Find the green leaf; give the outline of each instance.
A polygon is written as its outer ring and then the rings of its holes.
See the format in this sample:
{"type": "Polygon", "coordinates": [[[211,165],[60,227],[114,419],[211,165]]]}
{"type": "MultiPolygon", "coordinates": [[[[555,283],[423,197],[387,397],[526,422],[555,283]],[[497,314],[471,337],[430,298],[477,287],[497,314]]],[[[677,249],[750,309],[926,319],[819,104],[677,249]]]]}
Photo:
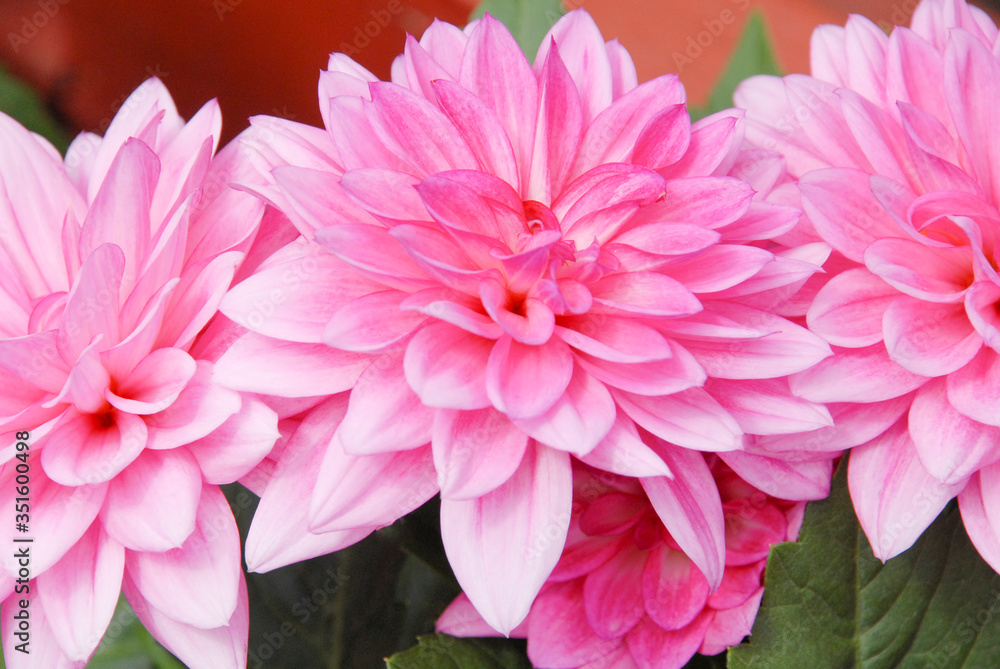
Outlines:
{"type": "Polygon", "coordinates": [[[775,545],[768,559],[763,602],[749,641],[728,651],[730,669],[786,669],[903,668],[1000,667],[1000,610],[1000,576],[981,559],[967,537],[956,504],[950,504],[909,550],[883,564],[873,556],[869,543],[856,520],[846,484],[846,457],[836,475],[830,499],[809,504],[799,542],[775,545]]]}
{"type": "Polygon", "coordinates": [[[531,665],[526,656],[523,642],[506,639],[476,639],[458,638],[443,634],[436,634],[418,637],[418,646],[393,655],[385,661],[387,669],[531,669],[531,665]]]}
{"type": "Polygon", "coordinates": [[[64,153],[69,144],[64,132],[51,117],[35,93],[27,86],[0,68],[0,110],[16,120],[28,129],[45,137],[56,146],[59,151],[64,153]]]}
{"type": "Polygon", "coordinates": [[[533,60],[546,33],[565,12],[561,0],[483,0],[469,19],[481,18],[486,12],[503,23],[510,31],[529,59],[533,60]]]}
{"type": "Polygon", "coordinates": [[[700,118],[731,107],[733,94],[739,83],[752,76],[762,74],[781,75],[782,73],[776,61],[771,39],[768,34],[763,16],[760,12],[755,10],[750,15],[735,49],[724,72],[714,88],[705,107],[691,109],[692,118],[700,118]]]}

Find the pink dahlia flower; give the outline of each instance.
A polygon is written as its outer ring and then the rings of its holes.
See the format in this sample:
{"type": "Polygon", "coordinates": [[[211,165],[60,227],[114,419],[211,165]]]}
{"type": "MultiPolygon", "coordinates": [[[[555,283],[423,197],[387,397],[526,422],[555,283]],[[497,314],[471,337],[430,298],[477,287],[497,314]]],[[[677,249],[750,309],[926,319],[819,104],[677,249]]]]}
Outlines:
{"type": "Polygon", "coordinates": [[[926,0],[917,8],[910,28],[896,27],[889,36],[866,19],[854,15],[845,28],[824,25],[812,35],[812,76],[756,77],[739,88],[737,102],[749,109],[749,137],[758,145],[784,152],[792,175],[799,178],[802,204],[815,233],[836,250],[827,266],[828,278],[808,310],[808,326],[834,346],[835,356],[790,379],[795,394],[811,401],[851,405],[867,417],[856,424],[858,445],[850,456],[849,484],[856,511],[877,556],[885,560],[908,548],[952,497],[958,496],[965,527],[984,558],[1000,571],[1000,358],[998,244],[1000,232],[1000,133],[994,120],[1000,93],[997,29],[983,12],[958,0],[926,0]]]}
{"type": "MultiPolygon", "coordinates": [[[[527,638],[529,657],[536,668],[669,669],[683,667],[696,652],[712,656],[738,643],[749,634],[763,595],[763,574],[770,545],[796,539],[805,503],[783,501],[767,495],[740,479],[716,454],[704,456],[721,495],[725,521],[726,562],[720,587],[712,592],[706,577],[683,551],[661,519],[661,510],[635,479],[621,477],[581,465],[574,466],[574,503],[569,535],[561,558],[525,619],[511,636],[527,638]]],[[[437,630],[458,636],[495,636],[463,594],[439,618],[437,630]]]]}
{"type": "Polygon", "coordinates": [[[263,208],[256,198],[226,188],[226,182],[240,175],[235,148],[214,157],[221,121],[217,103],[209,103],[185,125],[162,83],[152,78],[127,98],[102,139],[87,133],[73,141],[64,162],[51,145],[0,114],[0,301],[3,305],[0,346],[0,429],[3,434],[0,505],[7,513],[0,534],[5,539],[0,576],[3,645],[7,667],[82,667],[100,642],[122,591],[149,631],[191,667],[240,667],[245,666],[248,618],[237,527],[218,484],[232,482],[258,463],[277,437],[275,413],[259,400],[223,387],[214,381],[212,362],[197,352],[210,344],[198,335],[213,316],[256,232],[263,208]],[[30,638],[19,622],[29,611],[30,638]]]}
{"type": "Polygon", "coordinates": [[[571,457],[620,475],[663,477],[656,493],[677,511],[666,521],[673,536],[717,588],[726,562],[722,503],[700,451],[715,451],[758,487],[781,488],[802,499],[825,496],[831,472],[827,453],[784,460],[756,450],[748,434],[779,434],[830,425],[824,407],[791,396],[784,378],[830,355],[826,342],[775,312],[800,313],[792,296],[827,257],[828,245],[778,246],[762,242],[795,227],[799,210],[764,198],[781,175],[781,160],[765,152],[742,153],[743,115],[733,110],[690,124],[682,86],[672,74],[638,85],[632,60],[616,41],[606,43],[588,14],[575,10],[553,26],[532,67],[506,29],[490,16],[464,29],[437,22],[395,62],[392,82],[381,82],[343,54],[334,54],[319,83],[325,130],[272,118],[256,118],[246,141],[264,182],[246,184],[288,216],[303,236],[268,259],[223,299],[222,312],[249,330],[218,360],[217,375],[234,388],[289,397],[333,395],[284,445],[248,536],[247,555],[251,569],[264,570],[351,543],[371,530],[391,523],[440,492],[443,541],[459,582],[489,624],[504,633],[516,627],[557,562],[569,527],[572,498],[571,457]],[[644,430],[669,444],[656,453],[643,440],[644,430]]]}

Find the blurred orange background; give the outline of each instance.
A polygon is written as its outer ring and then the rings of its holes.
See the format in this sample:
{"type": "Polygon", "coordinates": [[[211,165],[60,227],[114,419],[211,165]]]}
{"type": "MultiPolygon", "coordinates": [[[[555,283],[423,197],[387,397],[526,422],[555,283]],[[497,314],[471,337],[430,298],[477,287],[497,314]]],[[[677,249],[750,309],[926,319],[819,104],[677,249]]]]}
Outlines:
{"type": "MultiPolygon", "coordinates": [[[[47,105],[73,133],[82,129],[102,132],[127,94],[152,73],[161,77],[173,94],[183,115],[189,116],[208,99],[217,96],[222,107],[227,139],[244,128],[250,115],[267,113],[319,125],[316,97],[318,71],[325,66],[328,52],[344,50],[379,76],[387,79],[392,58],[402,50],[405,32],[420,35],[434,17],[463,25],[476,4],[475,0],[335,0],[276,3],[253,0],[148,0],[140,3],[121,0],[1,0],[0,9],[0,57],[6,68],[40,90],[47,105]]],[[[594,16],[606,39],[617,37],[633,54],[641,81],[668,72],[679,72],[692,102],[702,103],[725,65],[751,9],[761,9],[776,46],[779,62],[786,72],[808,72],[808,43],[812,28],[821,23],[843,23],[850,12],[861,13],[884,26],[907,22],[918,0],[700,0],[696,3],[646,0],[565,0],[569,9],[583,6],[594,16]]]]}

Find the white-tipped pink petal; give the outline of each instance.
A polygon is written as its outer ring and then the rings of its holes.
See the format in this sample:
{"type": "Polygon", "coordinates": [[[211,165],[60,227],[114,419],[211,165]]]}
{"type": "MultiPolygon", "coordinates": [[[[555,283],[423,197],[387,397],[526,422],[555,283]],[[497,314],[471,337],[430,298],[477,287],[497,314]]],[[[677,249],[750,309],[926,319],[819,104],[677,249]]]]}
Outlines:
{"type": "Polygon", "coordinates": [[[129,578],[146,601],[159,612],[177,622],[204,629],[211,629],[229,625],[237,607],[243,580],[240,568],[240,549],[239,534],[229,506],[221,490],[213,486],[204,486],[198,507],[195,528],[180,547],[163,552],[129,552],[126,556],[126,570],[129,578]]]}
{"type": "Polygon", "coordinates": [[[617,403],[635,422],[660,438],[686,448],[704,451],[722,451],[742,448],[743,432],[732,416],[711,395],[701,388],[693,388],[673,394],[661,396],[644,396],[617,391],[613,394],[617,403]]]}
{"type": "Polygon", "coordinates": [[[506,483],[484,496],[468,501],[442,500],[441,511],[442,539],[451,564],[464,591],[489,624],[502,633],[509,634],[527,615],[532,602],[559,558],[569,524],[572,501],[571,471],[568,454],[538,445],[529,448],[519,468],[506,483]]]}
{"type": "Polygon", "coordinates": [[[126,548],[133,551],[162,552],[181,547],[195,528],[195,519],[202,492],[202,477],[196,460],[185,448],[166,451],[145,450],[131,465],[109,482],[107,495],[100,516],[104,530],[126,548]]]}
{"type": "Polygon", "coordinates": [[[676,542],[702,572],[713,590],[721,584],[725,563],[725,525],[721,500],[718,489],[701,453],[661,443],[655,449],[673,473],[673,478],[662,477],[644,478],[640,481],[660,519],[676,542]]]}
{"type": "Polygon", "coordinates": [[[38,591],[38,597],[45,609],[47,621],[63,652],[73,661],[85,661],[93,653],[112,619],[121,589],[125,551],[95,523],[56,565],[39,575],[34,584],[38,591]]]}
{"type": "Polygon", "coordinates": [[[905,423],[900,421],[881,436],[851,451],[848,473],[848,483],[855,509],[876,557],[885,561],[909,548],[944,507],[965,486],[965,481],[952,485],[944,485],[928,473],[921,463],[905,423]]]}

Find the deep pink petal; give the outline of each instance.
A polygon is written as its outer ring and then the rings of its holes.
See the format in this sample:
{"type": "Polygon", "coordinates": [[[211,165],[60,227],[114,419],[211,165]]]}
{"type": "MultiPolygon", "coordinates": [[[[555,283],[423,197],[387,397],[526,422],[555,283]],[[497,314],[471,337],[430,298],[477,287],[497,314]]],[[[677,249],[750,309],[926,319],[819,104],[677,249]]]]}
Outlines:
{"type": "Polygon", "coordinates": [[[972,250],[966,247],[936,248],[908,239],[883,239],[874,241],[865,251],[864,256],[866,265],[870,271],[901,291],[916,298],[936,302],[956,302],[973,281],[972,250]]]}
{"type": "Polygon", "coordinates": [[[505,484],[478,499],[465,501],[442,500],[441,511],[442,539],[451,564],[464,591],[489,624],[506,635],[526,617],[533,600],[558,561],[565,539],[571,513],[572,492],[571,471],[568,454],[538,444],[528,449],[518,469],[505,484]]]}
{"type": "Polygon", "coordinates": [[[551,667],[578,667],[583,663],[600,659],[613,652],[621,643],[619,639],[604,640],[591,629],[586,615],[582,581],[549,585],[539,596],[528,619],[527,631],[528,643],[528,656],[534,666],[551,667]]]}
{"type": "Polygon", "coordinates": [[[650,552],[640,579],[645,609],[651,619],[664,630],[679,630],[690,624],[705,607],[710,591],[710,586],[700,571],[684,553],[662,544],[650,552]]]}
{"type": "Polygon", "coordinates": [[[628,633],[645,614],[644,601],[643,575],[647,560],[647,553],[632,546],[620,551],[604,564],[587,575],[584,581],[583,596],[589,626],[600,638],[612,641],[628,633]]]}
{"type": "Polygon", "coordinates": [[[649,618],[642,620],[626,637],[629,650],[639,669],[656,669],[663,666],[682,667],[689,661],[701,645],[706,631],[713,617],[713,612],[705,611],[689,625],[680,630],[665,631],[649,618]]]}

